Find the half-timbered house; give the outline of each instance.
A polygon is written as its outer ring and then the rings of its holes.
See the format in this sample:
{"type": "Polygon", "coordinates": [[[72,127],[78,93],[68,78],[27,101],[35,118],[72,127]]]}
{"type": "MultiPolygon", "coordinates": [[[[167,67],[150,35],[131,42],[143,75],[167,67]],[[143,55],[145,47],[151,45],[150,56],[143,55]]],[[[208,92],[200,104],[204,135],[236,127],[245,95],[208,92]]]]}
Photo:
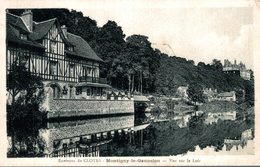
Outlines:
{"type": "Polygon", "coordinates": [[[68,32],[65,26],[60,26],[58,21],[56,18],[40,22],[33,21],[32,12],[27,9],[20,17],[9,13],[7,13],[7,70],[9,70],[12,63],[17,62],[24,63],[27,68],[29,69],[32,74],[37,75],[43,78],[45,86],[53,88],[53,98],[58,99],[74,99],[106,99],[104,88],[110,87],[106,83],[106,78],[99,78],[99,65],[104,61],[98,57],[85,40],[79,36],[68,32]]]}
{"type": "Polygon", "coordinates": [[[34,75],[40,76],[43,80],[46,97],[43,103],[43,107],[48,111],[48,117],[62,117],[94,115],[110,115],[126,113],[133,114],[134,110],[132,101],[127,98],[123,100],[108,99],[106,91],[111,86],[107,84],[106,78],[99,78],[99,68],[103,60],[99,58],[86,41],[82,37],[68,32],[66,26],[61,26],[56,18],[40,22],[33,21],[33,14],[30,10],[26,10],[20,17],[7,12],[7,34],[6,38],[7,68],[7,72],[9,72],[13,63],[21,63],[34,75]]]}

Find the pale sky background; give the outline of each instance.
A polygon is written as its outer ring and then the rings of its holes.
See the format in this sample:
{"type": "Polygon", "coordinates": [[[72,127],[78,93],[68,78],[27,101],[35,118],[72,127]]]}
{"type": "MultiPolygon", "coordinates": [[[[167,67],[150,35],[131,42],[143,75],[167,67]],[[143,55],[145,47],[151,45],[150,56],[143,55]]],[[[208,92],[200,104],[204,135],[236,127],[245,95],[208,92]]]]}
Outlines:
{"type": "MultiPolygon", "coordinates": [[[[252,7],[220,7],[198,7],[192,8],[169,6],[158,6],[150,4],[146,6],[136,4],[140,1],[134,1],[135,5],[133,5],[127,1],[127,3],[116,1],[118,4],[100,6],[96,5],[97,7],[92,3],[91,7],[85,6],[81,8],[85,9],[74,9],[78,11],[82,11],[84,15],[89,17],[97,21],[98,26],[102,26],[109,20],[115,21],[123,30],[126,35],[139,34],[148,36],[150,41],[163,51],[172,54],[171,50],[163,44],[169,44],[173,50],[176,56],[183,57],[193,60],[197,63],[201,61],[209,63],[215,58],[222,61],[226,58],[232,61],[235,59],[239,62],[241,61],[245,63],[248,68],[253,68],[253,48],[252,39],[253,17],[253,12],[252,7]]],[[[152,3],[156,1],[151,1],[152,3]]]]}

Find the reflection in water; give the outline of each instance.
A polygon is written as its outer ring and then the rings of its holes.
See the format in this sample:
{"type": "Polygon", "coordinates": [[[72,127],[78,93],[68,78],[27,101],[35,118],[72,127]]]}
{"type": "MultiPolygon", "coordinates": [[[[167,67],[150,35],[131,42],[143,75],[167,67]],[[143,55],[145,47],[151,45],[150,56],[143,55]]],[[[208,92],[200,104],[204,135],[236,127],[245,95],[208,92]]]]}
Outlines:
{"type": "Polygon", "coordinates": [[[243,131],[240,137],[231,139],[229,138],[224,139],[223,147],[220,149],[214,146],[207,146],[206,148],[202,149],[201,149],[198,144],[195,148],[195,151],[188,151],[186,155],[229,155],[254,155],[254,142],[253,131],[252,129],[248,129],[244,131],[243,131]]]}
{"type": "Polygon", "coordinates": [[[39,136],[45,143],[44,157],[71,157],[94,156],[165,156],[182,154],[195,155],[211,154],[214,155],[218,152],[235,155],[240,154],[254,154],[253,142],[254,136],[253,123],[237,120],[233,121],[227,120],[220,120],[216,123],[206,124],[200,121],[200,117],[191,117],[185,126],[180,126],[175,119],[163,122],[148,122],[137,125],[134,122],[134,115],[123,116],[104,118],[58,122],[48,122],[47,127],[40,129],[39,136]]]}
{"type": "Polygon", "coordinates": [[[216,148],[213,146],[207,146],[206,148],[202,149],[198,146],[195,147],[195,151],[194,152],[190,151],[185,154],[186,155],[254,155],[254,140],[249,140],[247,141],[237,145],[229,144],[224,144],[223,148],[220,150],[216,151],[216,148]]]}
{"type": "MultiPolygon", "coordinates": [[[[220,122],[210,125],[202,124],[194,126],[190,122],[188,127],[180,128],[176,123],[172,122],[163,122],[152,124],[147,130],[149,134],[148,144],[147,147],[150,147],[150,151],[148,155],[153,156],[162,156],[173,155],[184,154],[188,152],[193,152],[196,150],[199,154],[197,147],[203,150],[208,147],[214,148],[214,151],[220,151],[227,148],[226,147],[228,141],[232,141],[231,145],[235,145],[234,141],[240,141],[242,145],[240,147],[244,144],[245,148],[248,142],[254,138],[254,133],[252,128],[251,130],[252,125],[241,121],[218,121],[220,122]]],[[[253,152],[252,148],[250,152],[253,152]]]]}
{"type": "Polygon", "coordinates": [[[47,129],[40,129],[40,135],[45,139],[46,143],[46,149],[44,153],[49,154],[56,150],[64,148],[73,147],[79,146],[79,144],[86,144],[90,145],[94,143],[97,145],[101,145],[103,143],[108,143],[109,139],[113,138],[115,135],[115,133],[121,134],[123,132],[128,132],[129,129],[134,126],[134,115],[130,115],[128,116],[112,117],[95,119],[81,120],[68,121],[62,122],[47,122],[47,129]]]}

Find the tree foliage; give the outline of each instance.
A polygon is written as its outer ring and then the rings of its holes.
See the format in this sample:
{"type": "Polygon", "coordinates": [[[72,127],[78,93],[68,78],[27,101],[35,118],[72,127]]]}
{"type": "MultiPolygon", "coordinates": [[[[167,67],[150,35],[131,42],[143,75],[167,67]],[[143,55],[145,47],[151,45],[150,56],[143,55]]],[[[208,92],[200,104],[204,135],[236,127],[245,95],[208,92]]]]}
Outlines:
{"type": "Polygon", "coordinates": [[[197,102],[204,102],[203,93],[203,87],[196,82],[194,82],[190,84],[187,90],[187,93],[190,100],[196,103],[197,102]]]}
{"type": "Polygon", "coordinates": [[[252,106],[254,106],[254,95],[255,97],[254,88],[254,82],[249,81],[245,80],[247,81],[244,81],[245,95],[245,101],[247,102],[252,106]]]}
{"type": "Polygon", "coordinates": [[[214,59],[213,58],[211,66],[217,70],[222,71],[223,70],[223,66],[220,60],[214,59]]]}
{"type": "MultiPolygon", "coordinates": [[[[148,93],[158,93],[166,95],[174,95],[178,87],[188,85],[195,81],[203,87],[215,89],[219,92],[230,91],[237,89],[248,89],[246,96],[252,100],[252,86],[244,81],[241,77],[230,74],[225,74],[222,72],[223,66],[220,60],[214,58],[210,64],[206,64],[200,61],[196,67],[193,60],[187,60],[187,59],[175,56],[169,56],[160,52],[160,50],[152,48],[148,37],[141,35],[131,35],[127,37],[120,26],[114,21],[109,20],[107,23],[100,27],[98,27],[96,21],[89,17],[83,15],[83,13],[75,10],[61,9],[40,9],[42,10],[32,9],[33,15],[35,21],[42,21],[56,17],[61,25],[66,25],[69,32],[79,35],[85,39],[95,51],[99,57],[103,59],[105,63],[101,65],[100,72],[100,77],[107,77],[110,84],[114,87],[120,89],[128,90],[132,92],[136,91],[148,93]]],[[[18,10],[11,10],[9,11],[15,14],[20,14],[24,11],[20,9],[18,10]]],[[[251,82],[254,82],[253,75],[253,71],[251,71],[252,78],[251,82]]]]}
{"type": "Polygon", "coordinates": [[[191,133],[191,134],[195,134],[198,135],[202,133],[204,126],[205,114],[201,114],[203,115],[198,115],[192,116],[190,120],[189,121],[188,126],[191,133]]]}
{"type": "Polygon", "coordinates": [[[8,152],[8,156],[35,156],[39,154],[43,151],[44,147],[44,142],[38,137],[39,130],[42,126],[45,115],[44,111],[40,111],[40,104],[44,97],[43,85],[41,81],[40,77],[33,75],[28,71],[24,65],[14,63],[11,67],[11,71],[7,75],[7,90],[11,96],[10,102],[7,106],[7,134],[12,138],[12,144],[10,152],[8,152]]]}
{"type": "Polygon", "coordinates": [[[19,65],[21,64],[14,63],[11,67],[11,71],[8,73],[7,78],[7,90],[10,94],[12,96],[11,101],[12,99],[12,103],[35,103],[39,104],[41,101],[43,94],[43,85],[40,77],[31,74],[24,65],[19,65]],[[22,96],[24,98],[19,98],[16,97],[20,94],[24,94],[22,96]]]}

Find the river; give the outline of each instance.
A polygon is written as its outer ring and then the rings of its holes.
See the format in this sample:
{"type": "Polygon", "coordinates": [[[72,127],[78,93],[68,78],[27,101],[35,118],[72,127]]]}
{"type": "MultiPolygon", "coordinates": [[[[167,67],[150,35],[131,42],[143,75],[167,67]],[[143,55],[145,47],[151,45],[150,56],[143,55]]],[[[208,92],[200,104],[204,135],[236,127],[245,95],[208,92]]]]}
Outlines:
{"type": "MultiPolygon", "coordinates": [[[[171,120],[159,122],[154,121],[144,122],[140,124],[135,124],[134,115],[122,116],[81,120],[70,120],[55,122],[46,122],[45,126],[39,130],[39,134],[37,140],[42,141],[42,150],[41,154],[35,154],[31,156],[55,157],[84,156],[159,156],[182,155],[216,155],[220,154],[231,155],[250,155],[254,154],[254,134],[253,123],[240,120],[228,120],[220,121],[210,124],[206,124],[200,121],[199,118],[191,119],[192,123],[188,123],[187,126],[179,126],[175,119],[171,120]]],[[[16,146],[20,148],[24,148],[20,141],[16,146]]],[[[38,152],[40,149],[39,145],[33,147],[38,147],[38,152]]],[[[21,156],[27,156],[23,154],[21,156]]]]}

